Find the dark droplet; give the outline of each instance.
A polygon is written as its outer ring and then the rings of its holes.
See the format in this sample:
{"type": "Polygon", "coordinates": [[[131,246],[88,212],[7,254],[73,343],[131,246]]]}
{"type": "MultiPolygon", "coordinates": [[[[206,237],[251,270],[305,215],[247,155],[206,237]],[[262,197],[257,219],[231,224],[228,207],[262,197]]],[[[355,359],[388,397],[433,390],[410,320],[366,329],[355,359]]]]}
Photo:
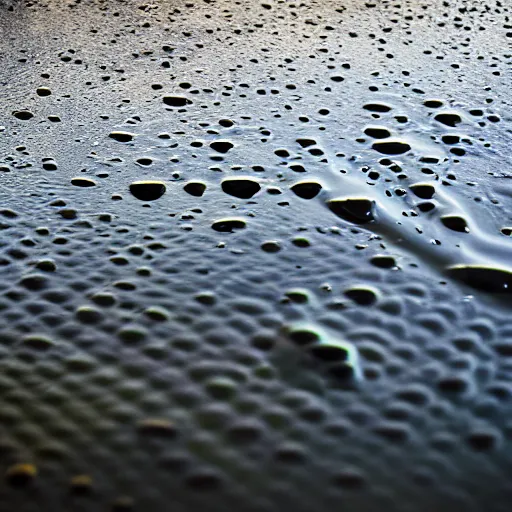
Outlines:
{"type": "Polygon", "coordinates": [[[443,225],[452,230],[458,232],[466,233],[470,231],[465,220],[461,217],[453,215],[455,216],[447,216],[441,217],[441,221],[443,225]]]}
{"type": "Polygon", "coordinates": [[[374,202],[366,198],[347,198],[345,199],[335,199],[328,201],[328,205],[331,211],[341,218],[349,222],[360,224],[364,224],[374,221],[373,211],[372,213],[374,202]]]}
{"type": "Polygon", "coordinates": [[[93,180],[86,178],[77,177],[72,179],[71,182],[74,186],[86,188],[95,186],[96,184],[93,180]]]}
{"type": "Polygon", "coordinates": [[[164,183],[157,181],[139,181],[133,182],[130,186],[130,191],[134,197],[142,201],[153,201],[161,197],[165,193],[166,189],[164,183]]]}
{"type": "Polygon", "coordinates": [[[182,107],[193,102],[184,96],[172,95],[168,95],[170,96],[164,96],[163,99],[164,104],[165,104],[172,107],[182,107]]]}
{"type": "Polygon", "coordinates": [[[16,111],[12,113],[14,117],[15,117],[20,120],[28,120],[35,116],[34,115],[32,112],[28,111],[16,111]]]}
{"type": "Polygon", "coordinates": [[[448,268],[447,271],[451,277],[457,279],[474,288],[491,293],[506,294],[512,294],[512,272],[499,268],[471,265],[461,265],[448,268]]]}
{"type": "Polygon", "coordinates": [[[431,199],[434,195],[436,190],[434,186],[430,184],[426,183],[417,183],[419,184],[414,184],[410,186],[410,188],[416,196],[422,199],[431,199]]]}
{"type": "Polygon", "coordinates": [[[387,138],[391,136],[391,133],[387,128],[375,126],[368,126],[364,131],[364,133],[370,137],[377,139],[383,139],[387,138]]]}
{"type": "Polygon", "coordinates": [[[219,141],[212,142],[210,145],[211,148],[218,152],[223,154],[227,153],[230,149],[234,147],[234,146],[231,142],[227,141],[219,141]]]}
{"type": "Polygon", "coordinates": [[[184,186],[184,190],[189,194],[195,197],[201,197],[204,193],[206,189],[206,185],[204,183],[200,182],[189,182],[184,186]]]}
{"type": "Polygon", "coordinates": [[[403,141],[397,140],[388,140],[386,141],[381,141],[375,142],[372,146],[372,148],[380,153],[388,155],[398,155],[403,154],[411,150],[411,146],[403,141]]]}
{"type": "Polygon", "coordinates": [[[299,197],[303,199],[308,199],[306,200],[312,199],[317,196],[320,191],[321,191],[322,187],[319,183],[311,181],[312,182],[301,182],[297,183],[291,187],[291,190],[299,197]]]}
{"type": "Polygon", "coordinates": [[[309,351],[313,356],[319,360],[326,362],[338,362],[347,361],[349,356],[348,351],[344,347],[336,345],[322,344],[317,344],[309,347],[309,351]]]}
{"type": "Polygon", "coordinates": [[[234,178],[224,180],[221,185],[223,191],[228,194],[241,199],[248,199],[254,196],[258,192],[260,191],[261,187],[258,182],[252,179],[248,178],[234,178]]]}
{"type": "Polygon", "coordinates": [[[445,113],[440,113],[435,116],[434,119],[439,122],[445,125],[450,127],[454,127],[458,124],[462,122],[462,118],[458,114],[454,113],[443,112],[445,113]]]}
{"type": "Polygon", "coordinates": [[[364,109],[373,112],[377,112],[382,113],[389,112],[392,108],[392,107],[383,103],[370,103],[372,104],[367,104],[363,106],[364,109]]]}
{"type": "Polygon", "coordinates": [[[129,142],[134,139],[134,134],[128,132],[120,131],[114,131],[109,134],[109,137],[119,142],[129,142]]]}
{"type": "Polygon", "coordinates": [[[374,304],[377,300],[377,295],[372,289],[364,287],[354,287],[344,291],[345,296],[347,297],[357,304],[363,306],[369,306],[374,304]]]}
{"type": "Polygon", "coordinates": [[[222,219],[215,221],[212,225],[212,229],[219,232],[224,232],[229,233],[235,231],[233,230],[242,229],[246,227],[245,221],[238,219],[222,219]]]}

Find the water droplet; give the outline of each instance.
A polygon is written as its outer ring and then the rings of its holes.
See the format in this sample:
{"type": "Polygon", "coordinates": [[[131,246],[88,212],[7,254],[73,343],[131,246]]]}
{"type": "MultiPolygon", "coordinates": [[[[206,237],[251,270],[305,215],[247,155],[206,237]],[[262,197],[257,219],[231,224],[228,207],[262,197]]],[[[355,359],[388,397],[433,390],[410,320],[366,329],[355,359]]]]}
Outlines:
{"type": "Polygon", "coordinates": [[[388,155],[400,155],[410,151],[411,147],[408,143],[400,140],[385,140],[373,143],[372,148],[380,153],[388,155]]]}
{"type": "Polygon", "coordinates": [[[136,181],[131,184],[129,188],[133,196],[142,201],[153,201],[160,198],[166,191],[165,183],[157,181],[136,181]]]}
{"type": "Polygon", "coordinates": [[[228,233],[232,232],[236,230],[243,229],[246,227],[246,222],[241,219],[233,218],[225,218],[227,219],[222,219],[215,221],[212,225],[212,227],[215,231],[228,233]]]}
{"type": "Polygon", "coordinates": [[[134,134],[128,132],[122,131],[114,131],[109,134],[109,137],[119,142],[123,142],[124,143],[132,141],[135,136],[134,134]]]}
{"type": "Polygon", "coordinates": [[[373,211],[374,203],[372,200],[365,198],[341,198],[330,200],[327,204],[331,211],[341,218],[349,222],[359,224],[365,224],[374,221],[373,211]]]}
{"type": "Polygon", "coordinates": [[[291,189],[298,197],[309,200],[312,199],[318,195],[322,188],[321,184],[317,182],[311,181],[302,181],[304,182],[299,182],[293,185],[291,189]]]}
{"type": "Polygon", "coordinates": [[[245,199],[249,199],[255,195],[256,193],[260,191],[261,187],[257,181],[250,178],[228,178],[222,182],[221,186],[223,191],[228,194],[238,198],[245,199]]]}

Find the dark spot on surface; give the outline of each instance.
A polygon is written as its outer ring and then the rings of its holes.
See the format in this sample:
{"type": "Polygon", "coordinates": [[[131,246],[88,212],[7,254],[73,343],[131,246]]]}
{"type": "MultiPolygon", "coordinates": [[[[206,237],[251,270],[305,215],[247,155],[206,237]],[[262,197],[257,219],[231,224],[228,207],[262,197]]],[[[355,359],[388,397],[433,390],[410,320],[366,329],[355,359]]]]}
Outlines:
{"type": "Polygon", "coordinates": [[[500,294],[512,294],[512,272],[504,269],[481,266],[461,265],[448,268],[447,273],[452,277],[465,283],[470,286],[483,291],[500,294]]]}
{"type": "Polygon", "coordinates": [[[427,201],[419,203],[415,206],[422,212],[426,213],[431,211],[435,209],[437,207],[436,206],[433,202],[427,201]]]}
{"type": "Polygon", "coordinates": [[[262,243],[261,248],[264,251],[270,253],[275,253],[280,252],[281,248],[280,244],[276,241],[269,241],[262,243]]]}
{"type": "Polygon", "coordinates": [[[435,108],[440,108],[444,103],[440,100],[434,99],[430,99],[432,100],[425,100],[422,104],[428,108],[437,109],[435,108]]]}
{"type": "Polygon", "coordinates": [[[249,199],[253,196],[260,191],[261,187],[257,181],[249,178],[228,178],[222,182],[221,187],[224,192],[235,197],[242,199],[249,199]]]}
{"type": "Polygon", "coordinates": [[[344,220],[352,223],[361,224],[365,224],[374,221],[373,211],[374,203],[372,200],[365,198],[344,198],[342,199],[334,199],[327,202],[328,206],[331,211],[344,220]]]}
{"type": "Polygon", "coordinates": [[[133,196],[142,201],[153,201],[158,199],[166,192],[166,188],[164,183],[157,181],[138,181],[132,183],[129,188],[133,196]]]}
{"type": "Polygon", "coordinates": [[[373,265],[379,268],[388,269],[390,269],[396,267],[396,263],[395,259],[391,256],[381,255],[377,255],[373,257],[372,257],[370,261],[373,265]]]}
{"type": "Polygon", "coordinates": [[[456,113],[447,112],[443,112],[438,114],[433,118],[438,122],[450,127],[454,127],[463,121],[460,115],[456,113]]]}
{"type": "Polygon", "coordinates": [[[422,199],[431,199],[434,195],[436,191],[435,187],[428,183],[417,183],[419,184],[414,184],[410,186],[410,188],[416,196],[422,199]]]}
{"type": "Polygon", "coordinates": [[[77,177],[72,179],[71,182],[74,186],[86,188],[95,186],[97,184],[92,179],[86,178],[77,177]]]}
{"type": "Polygon", "coordinates": [[[296,140],[302,148],[306,148],[312,146],[316,144],[316,141],[313,139],[304,138],[300,138],[296,140]]]}
{"type": "Polygon", "coordinates": [[[318,195],[322,188],[322,186],[317,182],[309,181],[311,182],[301,182],[297,183],[291,187],[291,190],[299,197],[303,199],[308,199],[306,200],[312,199],[318,195]]]}
{"type": "Polygon", "coordinates": [[[368,126],[364,131],[365,134],[375,139],[383,139],[387,138],[391,136],[391,133],[387,128],[374,126],[368,126]]]}
{"type": "Polygon", "coordinates": [[[222,119],[220,120],[219,121],[219,125],[226,128],[231,127],[235,124],[234,123],[232,120],[228,119],[222,119]]]}
{"type": "Polygon", "coordinates": [[[466,220],[459,216],[453,215],[445,216],[441,217],[441,221],[445,227],[457,232],[465,233],[469,232],[469,229],[466,220]]]}
{"type": "Polygon", "coordinates": [[[206,189],[206,184],[202,182],[192,181],[191,181],[184,186],[184,190],[189,194],[195,197],[202,197],[206,189]]]}
{"type": "Polygon", "coordinates": [[[41,97],[45,97],[51,95],[51,91],[49,88],[45,87],[38,87],[36,91],[37,95],[41,97]]]}
{"type": "Polygon", "coordinates": [[[190,104],[193,102],[191,100],[184,96],[176,95],[168,95],[170,96],[165,96],[163,97],[163,101],[167,106],[176,107],[183,107],[188,104],[190,104]]]}
{"type": "Polygon", "coordinates": [[[373,143],[372,148],[380,153],[388,155],[398,155],[403,154],[411,150],[411,146],[407,143],[403,141],[397,140],[385,140],[383,141],[378,141],[373,143]]]}
{"type": "Polygon", "coordinates": [[[77,475],[71,479],[70,484],[70,491],[72,495],[79,496],[85,496],[91,494],[93,491],[92,482],[92,478],[87,475],[77,475]]]}
{"type": "Polygon", "coordinates": [[[25,464],[16,464],[8,468],[6,474],[6,480],[9,485],[13,487],[25,487],[32,483],[37,474],[37,468],[32,464],[25,464]]]}
{"type": "Polygon", "coordinates": [[[488,451],[496,447],[497,442],[497,438],[493,433],[489,432],[485,432],[474,432],[468,436],[467,441],[469,447],[478,452],[488,451]]]}
{"type": "Polygon", "coordinates": [[[211,143],[210,142],[210,147],[214,150],[220,153],[224,154],[234,147],[234,146],[231,142],[227,141],[223,141],[219,140],[220,141],[215,141],[211,143]]]}
{"type": "Polygon", "coordinates": [[[290,330],[287,334],[290,340],[296,344],[300,346],[307,346],[316,343],[320,341],[320,336],[315,332],[311,330],[303,329],[297,329],[295,330],[290,330]]]}
{"type": "Polygon", "coordinates": [[[123,142],[124,143],[132,141],[135,135],[131,133],[122,131],[114,131],[109,134],[109,137],[119,142],[123,142]]]}
{"type": "Polygon", "coordinates": [[[383,103],[368,103],[370,104],[365,104],[363,107],[364,109],[373,112],[384,113],[389,112],[392,108],[392,107],[383,103]]]}
{"type": "Polygon", "coordinates": [[[34,115],[32,112],[25,110],[21,111],[15,111],[11,114],[15,117],[20,120],[28,120],[34,117],[34,115]]]}
{"type": "Polygon", "coordinates": [[[344,295],[351,300],[357,304],[363,306],[370,306],[374,304],[377,300],[377,295],[372,289],[364,287],[354,287],[344,291],[344,295]]]}
{"type": "Polygon", "coordinates": [[[236,230],[243,229],[247,226],[244,220],[238,219],[223,219],[216,221],[212,224],[212,228],[216,231],[221,232],[230,233],[236,230]]]}
{"type": "Polygon", "coordinates": [[[308,347],[308,351],[317,359],[326,362],[340,362],[348,360],[349,354],[347,350],[343,347],[336,345],[332,345],[321,343],[308,347]]]}
{"type": "Polygon", "coordinates": [[[468,387],[468,385],[465,379],[454,376],[455,377],[447,377],[440,380],[438,384],[439,389],[445,393],[458,394],[462,393],[466,391],[468,387]]]}

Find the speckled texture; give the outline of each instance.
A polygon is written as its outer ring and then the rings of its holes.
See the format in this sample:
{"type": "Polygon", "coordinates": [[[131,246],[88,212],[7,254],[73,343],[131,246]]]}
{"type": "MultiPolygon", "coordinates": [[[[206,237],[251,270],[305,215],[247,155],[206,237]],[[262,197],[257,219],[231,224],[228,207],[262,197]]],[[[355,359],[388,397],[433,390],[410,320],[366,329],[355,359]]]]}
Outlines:
{"type": "Polygon", "coordinates": [[[0,511],[278,511],[501,512],[510,509],[512,328],[511,310],[512,220],[510,173],[510,9],[507,1],[298,2],[202,1],[184,2],[78,1],[0,2],[0,473],[0,511]]]}

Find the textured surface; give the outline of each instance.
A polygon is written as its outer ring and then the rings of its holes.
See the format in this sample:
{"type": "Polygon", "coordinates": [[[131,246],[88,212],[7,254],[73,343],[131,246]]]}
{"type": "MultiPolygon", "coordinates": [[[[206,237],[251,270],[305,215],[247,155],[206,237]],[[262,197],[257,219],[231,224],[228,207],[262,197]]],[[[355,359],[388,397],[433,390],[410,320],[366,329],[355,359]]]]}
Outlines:
{"type": "Polygon", "coordinates": [[[504,511],[510,508],[512,409],[512,252],[510,70],[512,23],[508,1],[268,1],[36,1],[0,2],[0,472],[0,510],[309,511],[504,511]]]}

